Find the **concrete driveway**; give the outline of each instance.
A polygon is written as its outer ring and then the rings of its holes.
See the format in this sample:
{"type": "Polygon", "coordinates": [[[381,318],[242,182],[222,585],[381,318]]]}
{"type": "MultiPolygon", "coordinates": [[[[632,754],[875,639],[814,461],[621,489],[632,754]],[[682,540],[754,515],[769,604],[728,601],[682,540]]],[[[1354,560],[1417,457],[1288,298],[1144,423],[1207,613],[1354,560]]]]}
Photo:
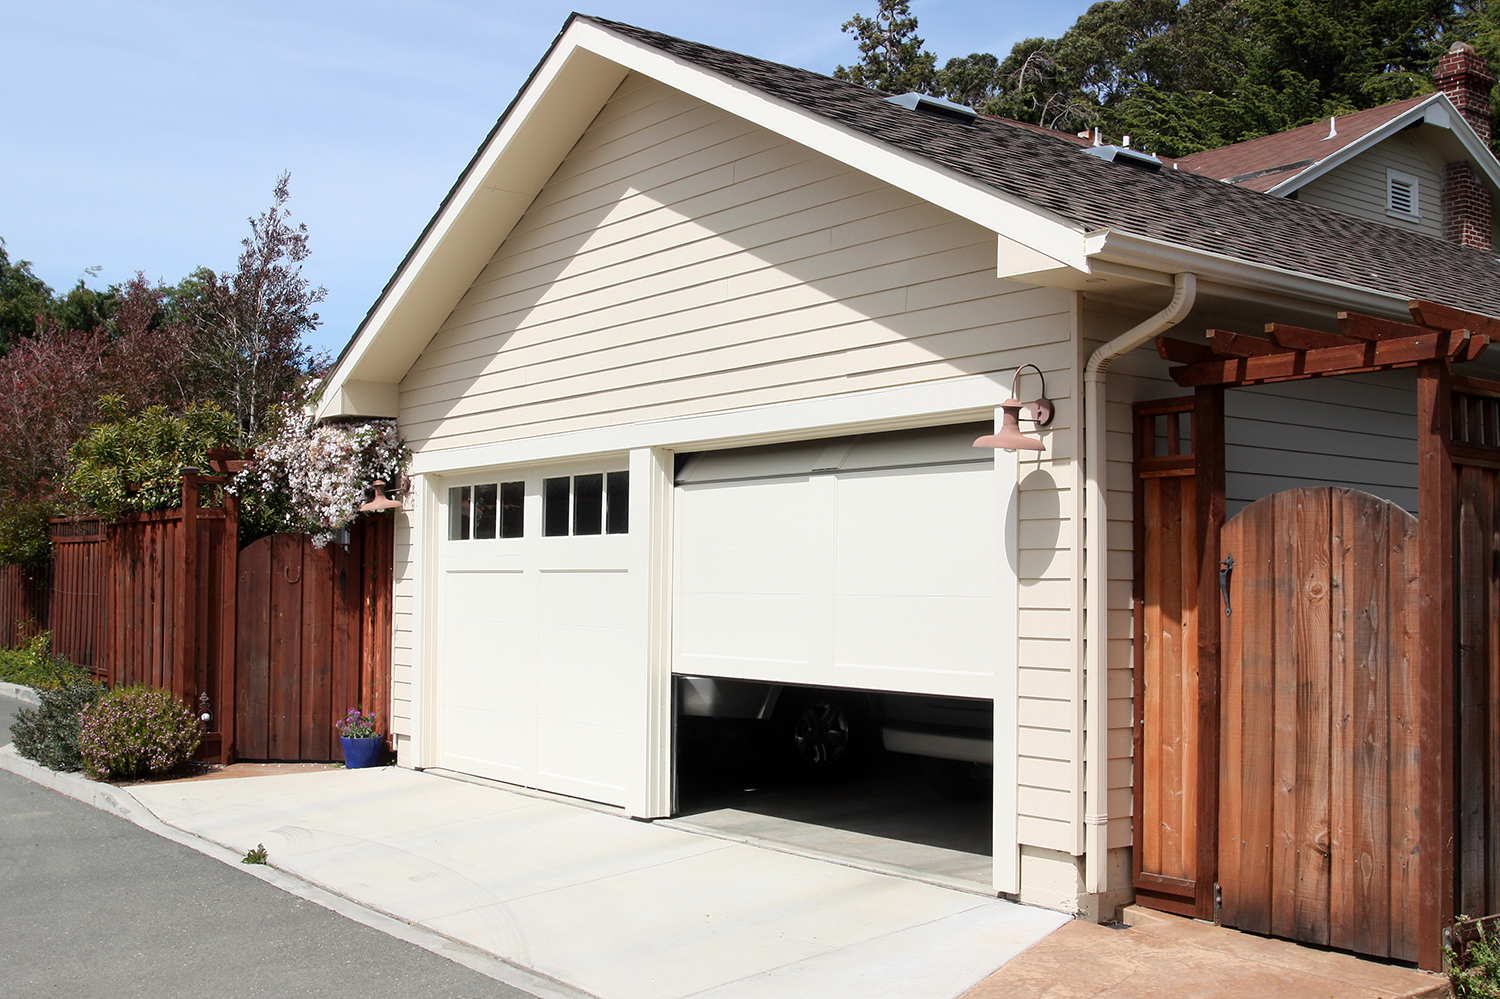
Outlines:
{"type": "Polygon", "coordinates": [[[499,956],[516,965],[606,999],[799,996],[920,999],[957,996],[1067,921],[1061,914],[629,819],[599,810],[431,774],[385,768],[135,786],[128,791],[162,821],[242,853],[263,842],[273,865],[348,898],[499,956]]]}

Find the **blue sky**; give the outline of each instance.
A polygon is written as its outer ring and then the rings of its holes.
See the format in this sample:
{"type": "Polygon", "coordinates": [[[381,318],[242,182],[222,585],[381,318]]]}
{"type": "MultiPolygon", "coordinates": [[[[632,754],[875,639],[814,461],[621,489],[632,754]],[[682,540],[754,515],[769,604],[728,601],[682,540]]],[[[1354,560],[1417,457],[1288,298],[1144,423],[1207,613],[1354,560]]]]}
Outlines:
{"type": "MultiPolygon", "coordinates": [[[[252,217],[268,207],[275,176],[290,169],[293,219],[309,226],[312,251],[304,272],[328,291],[314,345],[335,352],[342,347],[478,145],[544,53],[573,8],[570,2],[331,0],[233,2],[161,0],[26,3],[10,0],[0,54],[7,98],[0,106],[0,128],[7,137],[0,189],[0,233],[12,258],[32,260],[36,273],[60,292],[99,266],[95,286],[123,281],[137,271],[173,283],[197,265],[230,269],[252,217]]],[[[611,1],[583,11],[822,72],[858,58],[853,41],[839,27],[853,12],[874,13],[876,0],[764,0],[743,4],[611,1]]],[[[1004,54],[1022,37],[1060,35],[1087,6],[1086,0],[1064,4],[913,0],[922,35],[940,60],[978,50],[1004,54]]]]}

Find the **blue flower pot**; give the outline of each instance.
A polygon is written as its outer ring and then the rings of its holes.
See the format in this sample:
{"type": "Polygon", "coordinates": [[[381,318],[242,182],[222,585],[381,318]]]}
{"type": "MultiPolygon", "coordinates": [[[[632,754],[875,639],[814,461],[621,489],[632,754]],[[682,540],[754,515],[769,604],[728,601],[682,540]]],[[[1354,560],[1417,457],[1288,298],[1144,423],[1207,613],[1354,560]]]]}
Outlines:
{"type": "Polygon", "coordinates": [[[377,766],[383,749],[384,737],[376,736],[359,738],[341,737],[342,746],[346,769],[367,768],[377,766]]]}

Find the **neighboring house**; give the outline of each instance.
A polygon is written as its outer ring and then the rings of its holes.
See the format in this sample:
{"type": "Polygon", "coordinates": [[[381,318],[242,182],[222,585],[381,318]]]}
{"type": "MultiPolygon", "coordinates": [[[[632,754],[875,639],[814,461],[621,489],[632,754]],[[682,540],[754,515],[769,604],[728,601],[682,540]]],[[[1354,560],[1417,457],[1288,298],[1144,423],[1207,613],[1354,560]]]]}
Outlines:
{"type": "MultiPolygon", "coordinates": [[[[1143,741],[1134,664],[1133,547],[1132,403],[1184,395],[1150,341],[1168,328],[1201,345],[1207,327],[1255,334],[1274,321],[1341,344],[1340,310],[1408,320],[1410,298],[1500,316],[1500,263],[1425,234],[1169,169],[1131,150],[1083,147],[1033,128],[910,99],[907,106],[821,75],[594,18],[574,16],[450,192],[335,365],[319,417],[396,417],[414,453],[411,488],[397,528],[393,722],[401,765],[456,770],[615,805],[637,817],[673,812],[673,674],[994,700],[994,890],[1102,919],[1144,884],[1212,913],[1211,877],[1182,857],[1132,853],[1133,743],[1143,741]],[[977,450],[967,442],[998,420],[1020,366],[1036,364],[1058,409],[1038,453],[977,450]]],[[[1417,505],[1419,392],[1406,371],[1231,391],[1222,484],[1230,513],[1290,487],[1329,482],[1417,505]]],[[[1197,799],[1169,786],[1176,835],[1189,835],[1197,799]]],[[[1177,743],[1140,750],[1190,772],[1197,748],[1177,743]]],[[[1042,394],[1029,368],[1018,381],[1023,401],[1042,394]]],[[[1431,335],[1401,348],[1408,361],[1433,348],[1431,335]]],[[[1161,441],[1191,449],[1175,422],[1161,441]]]]}
{"type": "Polygon", "coordinates": [[[1495,216],[1494,197],[1500,190],[1500,164],[1490,150],[1489,96],[1495,77],[1470,45],[1460,42],[1441,58],[1435,76],[1438,92],[1180,158],[1173,166],[1254,190],[1336,209],[1485,251],[1491,250],[1495,216]]]}

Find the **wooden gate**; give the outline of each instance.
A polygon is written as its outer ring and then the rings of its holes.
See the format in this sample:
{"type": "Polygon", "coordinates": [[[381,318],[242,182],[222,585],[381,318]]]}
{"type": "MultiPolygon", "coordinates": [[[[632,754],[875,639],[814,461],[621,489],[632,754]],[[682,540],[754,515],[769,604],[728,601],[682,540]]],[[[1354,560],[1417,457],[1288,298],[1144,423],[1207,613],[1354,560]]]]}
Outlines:
{"type": "Polygon", "coordinates": [[[1418,686],[1414,651],[1417,628],[1417,518],[1385,500],[1354,490],[1327,487],[1290,490],[1253,503],[1224,525],[1219,549],[1229,567],[1222,629],[1219,872],[1222,923],[1263,934],[1401,960],[1417,960],[1419,892],[1418,686]]]}
{"type": "Polygon", "coordinates": [[[260,539],[240,552],[237,600],[235,699],[235,755],[243,760],[320,761],[339,759],[340,750],[333,724],[352,707],[382,712],[382,728],[390,727],[384,715],[389,702],[392,517],[366,518],[351,528],[349,544],[314,548],[308,535],[277,535],[260,539]]]}

